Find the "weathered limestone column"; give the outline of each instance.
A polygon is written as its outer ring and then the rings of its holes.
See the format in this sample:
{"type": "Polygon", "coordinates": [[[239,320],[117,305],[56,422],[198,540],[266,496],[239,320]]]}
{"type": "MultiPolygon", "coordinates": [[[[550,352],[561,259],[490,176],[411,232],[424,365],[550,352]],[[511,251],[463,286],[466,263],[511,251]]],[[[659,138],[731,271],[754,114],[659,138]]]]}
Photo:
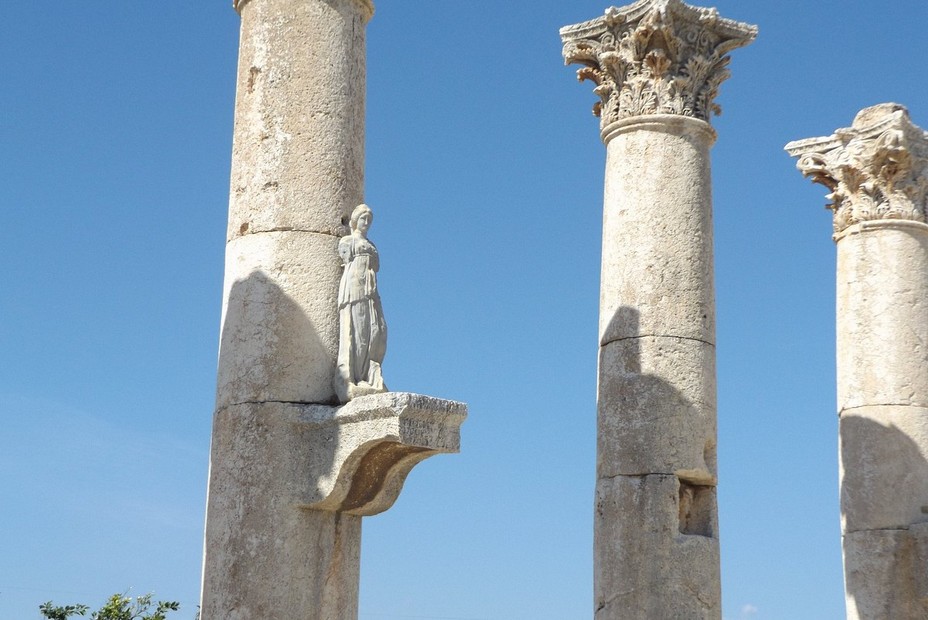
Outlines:
{"type": "Polygon", "coordinates": [[[925,218],[928,199],[928,134],[912,124],[905,107],[885,103],[859,112],[851,128],[838,130],[833,136],[792,142],[786,148],[791,155],[799,157],[798,167],[805,175],[829,188],[837,249],[837,389],[840,441],[841,512],[848,619],[914,620],[928,618],[928,324],[928,225],[925,218]]]}
{"type": "Polygon", "coordinates": [[[607,149],[606,160],[599,338],[598,443],[594,567],[595,615],[596,619],[721,618],[717,508],[715,327],[710,166],[709,150],[716,136],[708,121],[719,110],[714,101],[720,83],[727,78],[728,51],[752,42],[756,27],[720,18],[715,10],[692,7],[677,0],[643,0],[625,8],[609,8],[601,18],[561,29],[566,62],[585,65],[578,77],[594,81],[600,100],[593,109],[601,119],[601,135],[607,149]]]}
{"type": "Polygon", "coordinates": [[[338,254],[339,239],[348,232],[349,216],[363,198],[365,86],[365,27],[374,10],[370,0],[236,0],[234,4],[242,17],[217,399],[213,428],[201,606],[203,620],[353,620],[357,615],[361,518],[390,508],[412,466],[433,453],[458,451],[460,425],[467,411],[463,404],[407,393],[381,393],[359,397],[340,407],[335,390],[339,336],[338,293],[343,264],[338,254]]]}

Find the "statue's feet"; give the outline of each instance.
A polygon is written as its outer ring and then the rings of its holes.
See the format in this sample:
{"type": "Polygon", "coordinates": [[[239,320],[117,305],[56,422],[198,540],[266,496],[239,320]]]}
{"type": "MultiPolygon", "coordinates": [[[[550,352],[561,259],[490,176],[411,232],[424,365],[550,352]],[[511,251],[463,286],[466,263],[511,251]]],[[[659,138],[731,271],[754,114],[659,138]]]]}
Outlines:
{"type": "Polygon", "coordinates": [[[384,383],[382,375],[382,369],[381,364],[373,360],[369,362],[368,383],[375,389],[380,392],[388,391],[388,390],[384,383]]]}
{"type": "Polygon", "coordinates": [[[385,388],[381,385],[380,387],[372,385],[367,382],[363,381],[356,384],[349,385],[348,390],[348,394],[349,400],[361,396],[385,392],[385,388]]]}

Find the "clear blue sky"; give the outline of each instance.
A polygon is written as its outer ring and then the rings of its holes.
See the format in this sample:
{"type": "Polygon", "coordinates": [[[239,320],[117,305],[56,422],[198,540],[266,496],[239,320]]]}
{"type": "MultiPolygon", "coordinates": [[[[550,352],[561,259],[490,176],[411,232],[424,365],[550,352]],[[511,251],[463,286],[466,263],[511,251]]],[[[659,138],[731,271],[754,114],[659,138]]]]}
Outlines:
{"type": "MultiPolygon", "coordinates": [[[[192,618],[198,598],[203,518],[218,338],[239,19],[226,0],[31,0],[5,2],[0,23],[0,257],[5,270],[0,291],[0,620],[31,620],[42,601],[99,603],[116,591],[181,600],[180,618],[192,618]]],[[[368,30],[367,200],[378,213],[371,235],[382,253],[381,289],[391,337],[384,373],[391,387],[469,402],[461,455],[435,457],[416,467],[393,510],[364,522],[360,619],[569,620],[591,617],[598,282],[604,156],[590,89],[562,64],[557,28],[603,14],[602,0],[381,0],[368,30]]],[[[928,5],[922,0],[877,3],[854,0],[717,1],[721,15],[760,25],[758,42],[733,54],[733,78],[722,86],[713,161],[717,260],[720,494],[725,620],[829,620],[843,617],[834,382],[834,251],[823,189],[802,179],[782,145],[849,125],[859,108],[889,100],[909,105],[914,122],[928,128],[928,5]]]]}

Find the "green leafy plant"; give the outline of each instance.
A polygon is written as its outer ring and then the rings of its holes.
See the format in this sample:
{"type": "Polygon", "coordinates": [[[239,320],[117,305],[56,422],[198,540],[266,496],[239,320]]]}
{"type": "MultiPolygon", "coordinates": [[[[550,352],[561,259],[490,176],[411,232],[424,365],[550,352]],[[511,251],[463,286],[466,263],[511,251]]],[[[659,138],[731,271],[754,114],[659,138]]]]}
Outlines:
{"type": "MultiPolygon", "coordinates": [[[[153,602],[151,593],[133,599],[123,594],[114,594],[100,610],[91,613],[91,620],[166,620],[168,611],[177,611],[180,603],[171,601],[161,601],[153,602]]],[[[56,606],[50,601],[39,606],[40,613],[48,620],[66,620],[71,616],[85,616],[89,609],[86,605],[78,605],[56,606]]]]}
{"type": "Polygon", "coordinates": [[[85,615],[89,608],[85,605],[54,606],[52,602],[49,601],[39,606],[39,610],[46,619],[51,620],[65,620],[73,615],[85,615]]]}

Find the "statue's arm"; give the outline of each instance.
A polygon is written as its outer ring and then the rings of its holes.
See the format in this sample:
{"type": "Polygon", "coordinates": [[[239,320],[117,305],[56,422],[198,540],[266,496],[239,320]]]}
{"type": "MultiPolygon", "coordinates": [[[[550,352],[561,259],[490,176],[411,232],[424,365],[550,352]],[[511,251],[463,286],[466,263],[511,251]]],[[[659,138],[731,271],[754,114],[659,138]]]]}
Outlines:
{"type": "Polygon", "coordinates": [[[338,253],[342,260],[343,265],[347,265],[352,258],[352,245],[350,236],[346,236],[339,239],[338,249],[338,253]]]}

